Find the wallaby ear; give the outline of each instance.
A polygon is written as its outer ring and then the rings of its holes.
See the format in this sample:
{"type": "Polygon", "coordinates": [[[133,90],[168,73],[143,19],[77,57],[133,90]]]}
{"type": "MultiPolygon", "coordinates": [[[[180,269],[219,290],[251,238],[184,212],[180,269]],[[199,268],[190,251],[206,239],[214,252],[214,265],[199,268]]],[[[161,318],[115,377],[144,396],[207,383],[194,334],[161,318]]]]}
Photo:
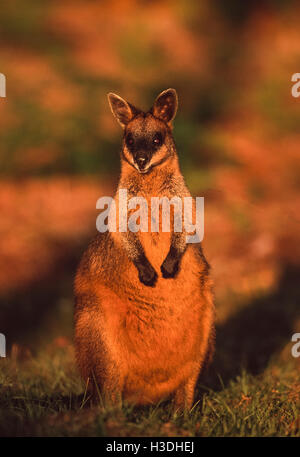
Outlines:
{"type": "Polygon", "coordinates": [[[116,118],[120,125],[124,128],[133,118],[137,113],[138,115],[139,110],[129,103],[127,102],[119,96],[113,93],[108,93],[108,99],[111,110],[113,114],[116,118]]]}
{"type": "Polygon", "coordinates": [[[170,123],[174,118],[176,114],[178,105],[178,99],[177,94],[175,89],[169,88],[159,94],[154,103],[152,110],[153,115],[167,123],[170,123]]]}

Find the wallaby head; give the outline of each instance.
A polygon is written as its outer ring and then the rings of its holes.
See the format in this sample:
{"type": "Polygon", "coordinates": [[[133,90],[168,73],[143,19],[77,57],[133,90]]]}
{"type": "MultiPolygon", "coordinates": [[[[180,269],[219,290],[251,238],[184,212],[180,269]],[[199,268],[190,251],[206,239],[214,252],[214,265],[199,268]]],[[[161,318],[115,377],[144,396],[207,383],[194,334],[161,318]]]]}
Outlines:
{"type": "Polygon", "coordinates": [[[174,89],[167,89],[159,94],[152,107],[148,112],[144,112],[115,94],[109,92],[108,99],[112,112],[124,130],[122,154],[122,158],[140,173],[148,173],[155,167],[166,161],[176,153],[172,133],[172,122],[176,114],[178,103],[177,94],[174,89]]]}

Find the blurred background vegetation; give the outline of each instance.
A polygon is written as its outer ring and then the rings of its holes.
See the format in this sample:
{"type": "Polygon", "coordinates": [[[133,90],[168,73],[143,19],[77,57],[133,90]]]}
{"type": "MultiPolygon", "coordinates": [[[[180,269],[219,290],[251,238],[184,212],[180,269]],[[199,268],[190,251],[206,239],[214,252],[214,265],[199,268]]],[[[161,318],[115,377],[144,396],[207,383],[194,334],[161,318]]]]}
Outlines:
{"type": "Polygon", "coordinates": [[[238,122],[257,131],[266,140],[297,134],[300,117],[298,106],[290,96],[290,80],[299,60],[299,37],[297,33],[297,2],[263,1],[241,2],[234,0],[225,3],[218,0],[197,2],[176,0],[172,1],[64,1],[12,0],[1,7],[0,27],[2,40],[1,51],[1,72],[7,75],[7,100],[1,102],[1,175],[22,177],[34,175],[116,173],[118,169],[118,151],[120,143],[120,133],[112,120],[107,106],[106,93],[112,90],[146,109],[150,106],[158,92],[167,87],[176,87],[180,98],[180,109],[176,124],[175,134],[183,164],[187,172],[197,169],[203,173],[218,165],[237,166],[239,161],[230,150],[224,136],[226,122],[238,122]]]}
{"type": "Polygon", "coordinates": [[[272,370],[292,365],[291,386],[299,384],[299,365],[290,357],[291,335],[300,329],[299,304],[299,232],[300,184],[299,161],[300,139],[300,100],[291,96],[291,75],[300,70],[299,2],[291,0],[211,1],[91,0],[11,0],[1,5],[0,24],[0,71],[7,77],[7,97],[0,100],[0,332],[6,334],[9,347],[17,358],[46,345],[56,341],[60,348],[72,343],[72,279],[82,251],[91,235],[95,233],[96,201],[101,195],[113,195],[119,172],[120,129],[110,113],[106,93],[112,90],[143,109],[149,109],[158,92],[173,86],[179,94],[179,111],[174,123],[174,134],[184,175],[193,194],[205,196],[205,236],[204,245],[214,278],[218,320],[216,370],[226,383],[245,368],[255,375],[268,369],[270,361],[275,360],[272,370]]]}

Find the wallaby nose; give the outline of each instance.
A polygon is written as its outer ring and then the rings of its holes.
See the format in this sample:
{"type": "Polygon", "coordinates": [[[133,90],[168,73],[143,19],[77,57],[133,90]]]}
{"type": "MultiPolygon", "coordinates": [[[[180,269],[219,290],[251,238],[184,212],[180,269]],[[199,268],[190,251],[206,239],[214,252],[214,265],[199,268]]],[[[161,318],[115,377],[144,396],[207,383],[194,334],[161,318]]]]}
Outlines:
{"type": "Polygon", "coordinates": [[[145,157],[138,157],[137,159],[136,157],[136,162],[139,168],[142,169],[145,167],[147,160],[145,157]]]}

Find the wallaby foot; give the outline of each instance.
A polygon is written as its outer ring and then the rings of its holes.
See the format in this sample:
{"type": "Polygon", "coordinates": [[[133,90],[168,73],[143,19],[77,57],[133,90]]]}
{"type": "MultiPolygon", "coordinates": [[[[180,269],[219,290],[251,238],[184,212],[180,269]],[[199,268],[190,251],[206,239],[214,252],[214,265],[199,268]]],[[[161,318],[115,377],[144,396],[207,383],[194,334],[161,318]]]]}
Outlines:
{"type": "Polygon", "coordinates": [[[185,417],[190,411],[193,405],[194,396],[194,392],[197,376],[194,376],[187,381],[187,382],[183,384],[176,390],[173,402],[173,414],[181,414],[183,413],[185,417]]]}

